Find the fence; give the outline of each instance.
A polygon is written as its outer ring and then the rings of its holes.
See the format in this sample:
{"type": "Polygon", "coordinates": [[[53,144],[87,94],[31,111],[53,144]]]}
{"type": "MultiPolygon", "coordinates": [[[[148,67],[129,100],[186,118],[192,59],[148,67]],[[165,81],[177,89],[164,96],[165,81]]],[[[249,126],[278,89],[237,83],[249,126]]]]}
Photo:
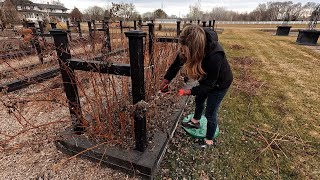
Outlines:
{"type": "MultiPolygon", "coordinates": [[[[283,21],[216,21],[216,24],[282,24],[285,22],[283,21]]],[[[180,20],[172,19],[174,20],[156,20],[155,23],[175,24],[178,20],[179,22],[180,20]]],[[[285,23],[289,24],[307,24],[310,22],[308,21],[290,21],[285,23]]],[[[184,20],[182,20],[180,21],[182,22],[186,21],[184,20]]],[[[187,23],[189,20],[186,20],[187,23]]],[[[320,23],[320,21],[317,22],[320,23]]],[[[147,23],[149,22],[148,20],[147,23]]]]}

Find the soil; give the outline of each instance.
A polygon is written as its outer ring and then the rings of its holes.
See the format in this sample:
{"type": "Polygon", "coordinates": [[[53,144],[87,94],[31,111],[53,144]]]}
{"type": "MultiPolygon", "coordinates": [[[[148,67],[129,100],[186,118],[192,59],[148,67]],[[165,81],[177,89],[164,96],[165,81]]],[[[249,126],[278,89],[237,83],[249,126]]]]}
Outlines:
{"type": "Polygon", "coordinates": [[[77,179],[81,178],[86,179],[130,179],[126,174],[103,167],[89,161],[76,158],[61,164],[61,161],[67,160],[68,156],[63,154],[56,149],[53,141],[57,139],[62,131],[70,125],[68,107],[47,101],[40,101],[40,99],[50,99],[54,97],[62,98],[55,101],[66,100],[59,94],[63,94],[63,89],[53,84],[60,81],[61,77],[57,77],[49,81],[20,90],[13,93],[1,96],[0,118],[3,120],[0,129],[0,133],[1,144],[0,149],[2,153],[0,155],[1,162],[0,171],[0,179],[77,179]],[[23,114],[24,118],[37,127],[34,129],[23,120],[19,123],[13,116],[18,114],[19,110],[23,114]],[[34,101],[27,101],[35,98],[40,102],[34,101]],[[6,141],[12,136],[16,136],[12,140],[6,141]]]}
{"type": "MultiPolygon", "coordinates": [[[[126,174],[78,158],[70,159],[55,148],[54,142],[65,129],[71,126],[70,115],[60,76],[45,82],[30,86],[27,88],[7,94],[1,94],[0,99],[0,118],[4,120],[0,128],[0,157],[1,161],[0,176],[4,179],[76,179],[82,178],[89,179],[135,179],[134,177],[130,177],[126,174]]],[[[92,119],[88,126],[88,132],[84,135],[93,140],[100,142],[108,140],[109,145],[117,145],[127,149],[134,149],[132,110],[139,107],[132,106],[131,95],[130,77],[125,78],[107,75],[101,75],[97,73],[76,72],[82,110],[84,115],[90,114],[92,119]],[[97,97],[108,97],[111,104],[111,116],[107,114],[102,118],[99,119],[103,108],[107,107],[106,100],[97,103],[97,97]],[[105,129],[99,129],[97,118],[105,123],[105,129]],[[102,93],[98,96],[97,92],[109,92],[108,96],[102,93]],[[113,120],[112,127],[109,123],[110,116],[113,120]],[[106,130],[113,128],[112,134],[106,130]],[[113,86],[113,83],[117,83],[121,85],[113,86]],[[107,91],[103,91],[103,87],[107,87],[107,91]]],[[[165,94],[158,93],[158,86],[159,82],[153,81],[152,87],[146,82],[147,103],[142,103],[141,109],[146,109],[147,113],[147,127],[149,146],[153,146],[151,140],[155,131],[161,131],[168,132],[172,125],[171,117],[176,111],[184,105],[177,103],[180,99],[176,94],[177,90],[183,86],[183,79],[181,76],[171,83],[169,93],[165,94]]],[[[123,54],[112,58],[113,61],[123,63],[128,61],[123,54]]],[[[171,56],[161,57],[163,62],[167,66],[168,64],[165,58],[173,60],[171,56]]],[[[161,53],[168,53],[174,55],[174,53],[163,51],[161,53]]]]}
{"type": "MultiPolygon", "coordinates": [[[[48,101],[56,96],[55,102],[65,103],[65,97],[60,95],[64,93],[61,84],[61,76],[46,82],[28,87],[10,94],[3,95],[1,98],[0,118],[5,120],[0,127],[1,147],[2,154],[0,154],[1,164],[0,176],[4,179],[77,179],[81,178],[90,179],[101,179],[105,178],[110,179],[131,179],[126,174],[100,166],[87,160],[77,158],[66,161],[68,156],[63,154],[56,149],[54,144],[54,140],[58,139],[61,132],[71,124],[69,117],[69,112],[67,106],[48,101]],[[18,112],[22,113],[27,122],[21,119],[21,125],[14,116],[21,117],[18,112]],[[3,135],[16,136],[13,140],[5,141],[9,138],[3,135]],[[28,125],[27,121],[36,125],[35,129],[28,125]],[[25,130],[31,128],[31,130],[24,132],[25,130]]],[[[160,94],[154,102],[148,115],[148,139],[151,139],[153,132],[158,130],[166,132],[173,122],[169,122],[171,115],[176,112],[176,108],[180,108],[182,104],[175,104],[179,99],[175,92],[179,83],[173,82],[171,93],[165,94],[160,94]]],[[[129,146],[122,143],[122,147],[129,146]]]]}

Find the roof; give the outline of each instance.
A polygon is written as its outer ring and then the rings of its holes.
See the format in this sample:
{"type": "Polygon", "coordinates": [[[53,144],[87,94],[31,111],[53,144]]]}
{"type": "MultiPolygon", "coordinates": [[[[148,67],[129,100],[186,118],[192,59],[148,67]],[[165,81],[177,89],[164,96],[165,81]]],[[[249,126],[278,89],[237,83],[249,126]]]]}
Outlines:
{"type": "Polygon", "coordinates": [[[25,9],[23,10],[17,10],[20,12],[29,12],[40,13],[44,13],[44,12],[36,10],[31,10],[25,9]]]}
{"type": "Polygon", "coordinates": [[[31,1],[27,0],[11,0],[12,3],[16,5],[30,5],[35,4],[31,1]]]}
{"type": "MultiPolygon", "coordinates": [[[[42,9],[53,9],[64,10],[68,10],[67,8],[61,5],[48,4],[34,3],[30,1],[26,0],[17,0],[12,3],[14,3],[18,6],[37,6],[42,9]]],[[[0,6],[2,6],[3,2],[0,2],[0,6]]]]}
{"type": "Polygon", "coordinates": [[[53,13],[49,12],[49,16],[61,16],[66,17],[70,14],[66,13],[53,13]]]}
{"type": "Polygon", "coordinates": [[[46,9],[52,9],[65,10],[69,10],[63,6],[59,5],[47,4],[43,4],[35,3],[33,4],[41,8],[46,9]]]}

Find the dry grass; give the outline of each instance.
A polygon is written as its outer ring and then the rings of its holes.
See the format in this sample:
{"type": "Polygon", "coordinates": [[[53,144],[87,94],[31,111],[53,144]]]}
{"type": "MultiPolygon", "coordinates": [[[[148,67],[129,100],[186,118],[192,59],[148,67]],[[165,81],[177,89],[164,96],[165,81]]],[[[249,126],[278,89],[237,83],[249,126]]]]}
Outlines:
{"type": "MultiPolygon", "coordinates": [[[[320,82],[320,54],[306,47],[297,45],[294,37],[281,37],[273,36],[269,33],[245,29],[227,29],[219,38],[226,50],[229,61],[232,66],[235,77],[233,85],[220,110],[220,125],[221,133],[218,139],[219,143],[218,147],[202,152],[197,151],[192,148],[193,139],[185,136],[185,132],[179,128],[162,166],[162,174],[158,177],[187,178],[198,179],[202,177],[207,177],[213,179],[292,179],[319,179],[320,145],[319,125],[320,121],[320,98],[319,94],[320,82]],[[236,85],[255,82],[256,81],[265,83],[253,94],[247,93],[247,89],[239,89],[236,85]],[[236,44],[240,45],[244,48],[240,50],[230,47],[236,44]],[[249,79],[242,74],[250,74],[249,79]]],[[[192,113],[193,107],[188,112],[192,113]]]]}

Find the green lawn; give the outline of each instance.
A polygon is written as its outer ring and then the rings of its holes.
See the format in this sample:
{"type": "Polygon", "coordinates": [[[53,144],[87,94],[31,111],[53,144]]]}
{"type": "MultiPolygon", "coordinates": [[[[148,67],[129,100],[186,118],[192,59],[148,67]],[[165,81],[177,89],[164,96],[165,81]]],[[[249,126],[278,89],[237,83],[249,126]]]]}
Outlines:
{"type": "MultiPolygon", "coordinates": [[[[227,29],[219,37],[234,71],[235,80],[221,107],[219,117],[219,124],[221,131],[218,141],[218,147],[201,152],[192,148],[193,139],[185,136],[185,132],[179,126],[162,163],[157,179],[209,179],[213,178],[218,179],[274,179],[278,178],[283,179],[320,179],[320,91],[320,54],[302,46],[296,45],[294,37],[278,37],[266,32],[244,29],[227,29]]],[[[190,104],[186,113],[192,113],[194,105],[190,104]]]]}

